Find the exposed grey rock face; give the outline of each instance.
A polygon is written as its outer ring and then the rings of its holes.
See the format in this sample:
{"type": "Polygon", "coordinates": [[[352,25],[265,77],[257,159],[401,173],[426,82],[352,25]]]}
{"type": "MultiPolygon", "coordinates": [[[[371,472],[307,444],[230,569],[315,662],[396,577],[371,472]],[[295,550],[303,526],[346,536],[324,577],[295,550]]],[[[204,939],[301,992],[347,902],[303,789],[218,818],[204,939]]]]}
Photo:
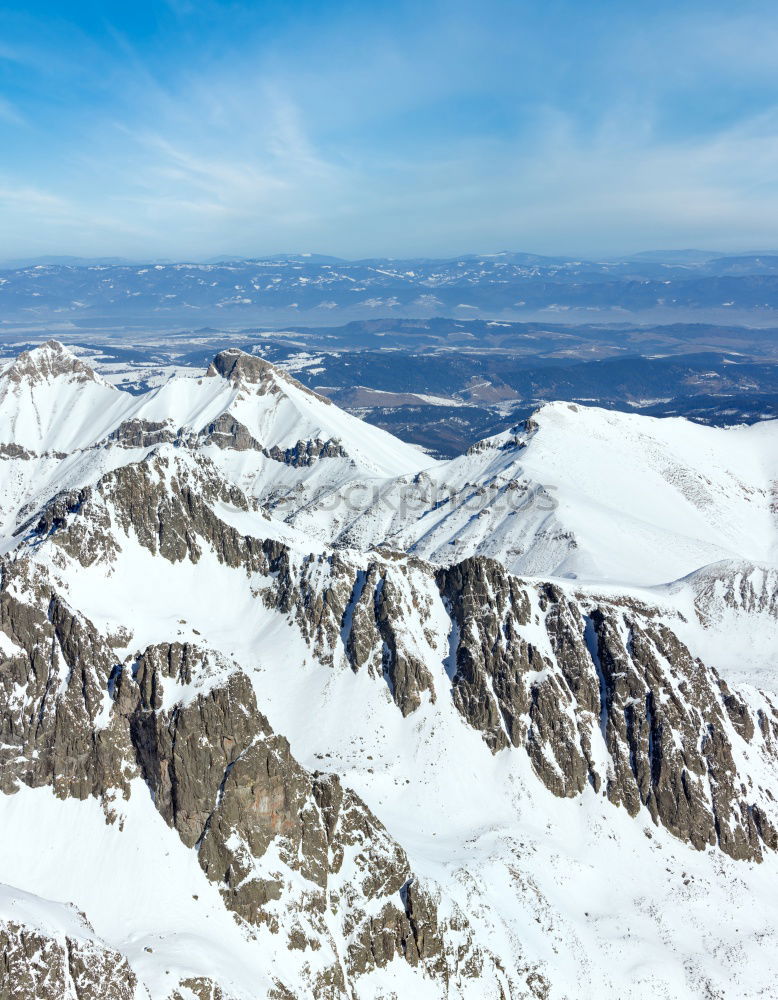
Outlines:
{"type": "Polygon", "coordinates": [[[403,590],[397,579],[399,575],[394,567],[389,567],[377,583],[374,593],[374,608],[376,628],[381,639],[383,652],[382,667],[389,684],[392,695],[403,715],[407,715],[420,705],[422,692],[427,691],[434,703],[435,693],[432,677],[423,660],[412,652],[407,645],[406,626],[409,608],[403,599],[403,590]]]}
{"type": "Polygon", "coordinates": [[[29,460],[36,457],[34,453],[27,449],[13,442],[0,444],[0,459],[16,459],[29,460]]]}
{"type": "Polygon", "coordinates": [[[112,650],[90,622],[71,610],[59,597],[40,588],[34,601],[21,601],[11,594],[19,575],[15,567],[3,564],[0,594],[0,628],[18,650],[0,663],[0,690],[5,708],[0,717],[0,789],[9,794],[22,783],[32,786],[51,785],[57,794],[83,799],[89,796],[102,797],[108,789],[123,787],[122,765],[128,746],[114,727],[98,728],[94,725],[108,695],[108,684],[115,662],[112,650]]]}
{"type": "Polygon", "coordinates": [[[223,413],[215,420],[209,423],[200,433],[204,445],[214,445],[222,449],[229,449],[237,451],[245,451],[250,450],[262,452],[263,448],[244,425],[229,413],[223,413]]]}
{"type": "Polygon", "coordinates": [[[468,721],[483,732],[488,745],[495,751],[511,744],[519,747],[525,734],[523,718],[529,708],[529,699],[521,677],[531,670],[542,670],[542,660],[530,665],[530,657],[536,657],[535,650],[519,639],[514,626],[528,623],[530,610],[528,598],[520,584],[491,561],[473,559],[438,573],[438,583],[451,615],[456,641],[453,686],[454,702],[468,721]],[[507,592],[502,590],[503,581],[508,584],[507,592]]]}
{"type": "Polygon", "coordinates": [[[125,957],[96,941],[78,940],[65,936],[49,936],[38,930],[13,922],[0,923],[0,1000],[138,1000],[138,982],[125,957]]]}
{"type": "Polygon", "coordinates": [[[191,1000],[192,995],[199,1000],[230,1000],[229,996],[224,991],[219,984],[208,978],[199,976],[187,978],[181,981],[178,988],[173,990],[170,996],[170,1000],[191,1000]],[[185,997],[181,990],[187,991],[185,997]]]}
{"type": "MultiPolygon", "coordinates": [[[[115,795],[129,793],[129,781],[138,773],[145,779],[158,811],[186,845],[196,850],[204,874],[218,885],[226,906],[245,922],[288,935],[288,948],[319,950],[327,942],[334,960],[311,986],[316,997],[346,998],[351,980],[398,957],[437,976],[480,974],[488,957],[473,943],[450,954],[444,949],[445,927],[438,919],[435,901],[414,876],[406,855],[364,803],[334,775],[308,772],[293,757],[286,739],[273,733],[259,710],[248,678],[193,644],[156,644],[126,664],[117,664],[111,648],[90,623],[41,586],[35,601],[21,602],[10,594],[24,566],[4,569],[0,626],[20,652],[0,666],[0,683],[9,706],[20,689],[26,693],[1,719],[3,792],[13,792],[20,784],[51,785],[60,797],[101,797],[109,820],[115,795]],[[176,702],[176,690],[194,685],[202,691],[188,702],[176,702]],[[333,919],[349,944],[344,953],[332,937],[333,919]],[[163,709],[165,686],[169,686],[173,708],[163,709]],[[292,912],[294,923],[279,917],[292,912]]],[[[32,989],[59,989],[54,952],[45,959],[53,972],[42,986],[28,968],[32,989]]],[[[23,936],[17,942],[21,962],[32,955],[23,936]]],[[[99,997],[88,983],[78,998],[99,997]]],[[[468,924],[462,914],[456,929],[460,939],[468,924]]],[[[105,997],[123,997],[122,993],[106,986],[105,997]]]]}
{"type": "Polygon", "coordinates": [[[324,441],[318,438],[310,441],[299,441],[292,447],[281,449],[276,446],[269,449],[264,449],[264,454],[271,459],[296,468],[311,466],[320,458],[348,458],[347,453],[340,442],[332,439],[324,441]]]}
{"type": "Polygon", "coordinates": [[[318,439],[297,442],[294,446],[283,449],[276,446],[267,449],[257,441],[245,426],[231,414],[223,413],[200,432],[200,439],[203,445],[214,445],[224,450],[247,451],[258,451],[267,458],[277,462],[297,468],[311,466],[320,458],[348,457],[340,442],[331,439],[326,441],[318,439]]]}
{"type": "Polygon", "coordinates": [[[47,535],[65,525],[67,516],[78,511],[83,503],[88,500],[91,495],[91,490],[88,486],[80,489],[63,492],[56,495],[33,517],[21,525],[15,533],[16,537],[22,536],[31,529],[39,537],[47,535]]]}
{"type": "Polygon", "coordinates": [[[241,490],[224,482],[205,458],[192,456],[198,472],[195,480],[188,479],[182,474],[183,468],[168,455],[152,453],[146,460],[108,473],[92,487],[60,494],[49,502],[40,515],[20,528],[19,535],[29,531],[32,540],[50,535],[52,541],[85,566],[110,557],[117,549],[111,530],[111,518],[115,517],[124,531],[135,535],[140,543],[152,553],[173,561],[200,559],[202,542],[213,547],[223,561],[233,566],[250,562],[256,553],[261,553],[261,543],[244,536],[215,516],[210,505],[219,501],[243,510],[249,509],[249,501],[241,490]],[[79,516],[68,522],[67,530],[60,531],[66,517],[74,514],[79,516]]]}
{"type": "Polygon", "coordinates": [[[150,421],[135,418],[123,422],[108,438],[108,442],[114,442],[125,448],[148,448],[164,443],[172,443],[180,437],[180,433],[173,430],[169,422],[150,421]]]}
{"type": "Polygon", "coordinates": [[[290,385],[328,405],[333,405],[330,400],[312,391],[287,373],[261,358],[246,353],[237,348],[229,348],[216,355],[206,373],[207,378],[219,376],[237,385],[242,383],[253,386],[253,391],[280,393],[284,385],[290,385]]]}
{"type": "Polygon", "coordinates": [[[366,570],[359,569],[336,552],[326,556],[312,556],[301,565],[295,565],[286,546],[273,546],[268,567],[276,586],[263,592],[264,603],[292,616],[321,661],[332,664],[339,642],[345,650],[350,665],[355,671],[365,667],[375,676],[385,678],[394,701],[405,716],[418,707],[424,691],[435,701],[434,684],[429,670],[409,639],[406,623],[425,611],[406,564],[369,563],[366,570]]]}
{"type": "Polygon", "coordinates": [[[236,382],[241,380],[250,383],[260,383],[273,375],[277,370],[272,364],[258,357],[246,353],[236,348],[229,348],[217,354],[206,372],[207,377],[219,376],[227,380],[236,382]]]}
{"type": "MultiPolygon", "coordinates": [[[[293,759],[287,740],[273,733],[257,708],[251,684],[242,673],[233,674],[227,684],[167,713],[159,711],[164,677],[190,684],[203,655],[192,647],[176,645],[149,648],[116,682],[116,706],[127,716],[138,762],[159,810],[188,847],[196,847],[200,864],[207,877],[218,884],[226,905],[250,924],[268,924],[276,933],[281,930],[279,906],[290,906],[284,872],[297,872],[308,885],[301,899],[294,900],[299,917],[289,937],[289,948],[320,947],[321,939],[330,937],[328,912],[340,919],[345,940],[351,941],[343,968],[332,967],[321,995],[340,996],[349,978],[386,965],[398,955],[413,965],[426,964],[434,974],[449,975],[435,903],[414,877],[406,855],[362,801],[333,775],[308,772],[293,759]],[[262,869],[261,861],[275,844],[275,868],[262,869]],[[345,888],[341,882],[345,857],[353,870],[345,888]],[[366,917],[375,900],[384,900],[379,916],[366,917]],[[340,876],[337,890],[331,887],[332,876],[340,876]]],[[[482,969],[482,959],[468,951],[471,969],[482,969]]]]}
{"type": "Polygon", "coordinates": [[[733,858],[757,860],[776,843],[776,832],[766,813],[772,804],[769,790],[744,785],[734,755],[752,741],[775,760],[778,713],[769,698],[765,699],[762,736],[758,736],[747,708],[710,669],[694,658],[672,632],[633,603],[578,606],[551,584],[539,587],[537,613],[530,608],[530,588],[511,577],[498,563],[476,558],[437,572],[438,584],[451,614],[455,644],[452,690],[457,707],[495,752],[509,745],[525,748],[540,779],[558,796],[580,794],[587,781],[634,816],[644,807],[672,833],[699,849],[714,843],[733,858]],[[534,615],[542,619],[554,658],[521,637],[520,630],[534,615]],[[608,767],[596,764],[593,742],[604,742],[608,767]]]}
{"type": "Polygon", "coordinates": [[[39,350],[22,352],[4,371],[3,376],[8,382],[18,384],[24,382],[32,384],[65,375],[82,382],[102,382],[91,367],[82,361],[56,340],[49,340],[39,350]]]}
{"type": "MultiPolygon", "coordinates": [[[[511,747],[526,751],[540,780],[555,794],[566,797],[579,795],[589,783],[634,816],[643,808],[675,835],[699,848],[714,843],[733,857],[756,859],[776,841],[772,805],[765,789],[746,786],[738,774],[749,748],[775,761],[778,713],[767,697],[758,726],[743,703],[668,630],[634,602],[615,603],[573,599],[551,584],[529,585],[510,575],[499,563],[478,557],[437,572],[408,559],[375,559],[362,568],[339,552],[298,558],[282,543],[245,536],[216,516],[210,504],[218,500],[245,510],[249,501],[235,487],[228,487],[200,461],[196,488],[167,456],[154,456],[108,475],[90,493],[56,499],[35,529],[79,558],[106,551],[102,529],[109,503],[115,519],[151,551],[171,560],[198,559],[209,546],[223,563],[259,574],[265,583],[258,592],[264,604],[292,620],[319,660],[334,666],[343,661],[383,679],[403,716],[416,711],[425,695],[434,702],[436,689],[428,665],[436,654],[430,626],[435,600],[444,601],[451,623],[449,663],[452,697],[463,718],[480,731],[493,753],[511,747]],[[524,637],[534,630],[536,642],[524,637]]],[[[138,666],[138,684],[147,685],[145,661],[138,666]]],[[[153,691],[143,696],[155,711],[153,691]]]]}

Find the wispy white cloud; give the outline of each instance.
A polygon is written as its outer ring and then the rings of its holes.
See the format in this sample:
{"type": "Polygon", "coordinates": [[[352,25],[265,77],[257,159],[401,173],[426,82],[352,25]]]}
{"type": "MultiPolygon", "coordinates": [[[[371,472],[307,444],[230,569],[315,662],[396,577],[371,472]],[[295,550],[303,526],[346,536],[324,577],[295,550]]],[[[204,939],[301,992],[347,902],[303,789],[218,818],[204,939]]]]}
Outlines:
{"type": "Polygon", "coordinates": [[[23,125],[26,123],[24,117],[15,105],[0,94],[0,120],[15,125],[23,125]]]}
{"type": "MultiPolygon", "coordinates": [[[[118,31],[108,32],[122,59],[109,70],[111,101],[91,107],[50,138],[51,154],[22,169],[7,168],[7,191],[24,192],[14,210],[0,191],[3,231],[20,240],[34,211],[63,251],[209,256],[213,251],[266,252],[303,246],[348,255],[452,252],[513,246],[549,252],[604,253],[681,242],[727,247],[773,243],[778,221],[778,114],[761,93],[740,92],[778,78],[767,54],[778,23],[722,13],[707,17],[665,8],[626,32],[625,15],[599,20],[587,39],[560,38],[558,55],[536,20],[515,17],[506,31],[500,20],[510,4],[488,3],[477,19],[466,3],[431,5],[407,37],[386,31],[366,34],[359,19],[349,34],[339,22],[290,46],[249,38],[236,49],[201,59],[156,62],[118,31]],[[739,82],[721,115],[703,88],[731,78],[739,82]],[[62,206],[34,204],[34,191],[61,199],[62,206]],[[748,68],[747,40],[758,34],[753,67],[748,68]]],[[[0,117],[8,124],[26,109],[0,104],[0,117]]]]}
{"type": "Polygon", "coordinates": [[[215,157],[208,151],[194,151],[177,146],[160,135],[150,134],[136,137],[140,145],[145,148],[149,174],[142,179],[143,186],[159,188],[162,181],[171,181],[180,189],[184,186],[224,203],[249,198],[252,202],[261,201],[276,194],[288,186],[285,179],[275,176],[259,164],[236,159],[215,157]]]}
{"type": "Polygon", "coordinates": [[[0,179],[0,204],[13,209],[21,213],[34,213],[73,214],[75,210],[75,206],[70,205],[65,199],[53,193],[30,186],[22,185],[15,185],[11,182],[0,179]]]}

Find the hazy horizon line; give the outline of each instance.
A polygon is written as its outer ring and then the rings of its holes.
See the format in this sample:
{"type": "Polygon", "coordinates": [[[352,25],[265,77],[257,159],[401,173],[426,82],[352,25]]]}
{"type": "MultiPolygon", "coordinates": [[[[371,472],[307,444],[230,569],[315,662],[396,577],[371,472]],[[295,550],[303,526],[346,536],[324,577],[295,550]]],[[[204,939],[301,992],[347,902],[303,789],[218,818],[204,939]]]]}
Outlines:
{"type": "Polygon", "coordinates": [[[294,250],[251,253],[228,252],[211,254],[207,256],[128,256],[117,254],[86,255],[80,254],[46,253],[0,259],[0,268],[55,265],[72,266],[178,265],[182,264],[203,265],[238,262],[309,259],[313,262],[361,263],[374,260],[411,262],[416,261],[449,261],[470,258],[523,257],[570,263],[605,263],[613,261],[627,261],[653,257],[695,255],[709,259],[735,257],[778,256],[778,249],[765,247],[736,250],[724,250],[683,245],[676,247],[660,247],[628,252],[616,252],[609,254],[574,254],[563,252],[539,252],[531,250],[511,249],[480,251],[474,250],[444,255],[438,253],[401,255],[380,253],[356,256],[348,256],[320,251],[298,251],[294,250]]]}

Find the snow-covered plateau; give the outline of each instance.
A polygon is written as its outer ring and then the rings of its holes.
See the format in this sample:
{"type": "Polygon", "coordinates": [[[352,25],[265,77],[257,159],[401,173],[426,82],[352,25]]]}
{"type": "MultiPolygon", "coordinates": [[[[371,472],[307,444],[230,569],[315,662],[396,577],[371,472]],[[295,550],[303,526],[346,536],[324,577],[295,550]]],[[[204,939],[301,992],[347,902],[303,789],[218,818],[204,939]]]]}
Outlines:
{"type": "Polygon", "coordinates": [[[778,421],[721,429],[558,402],[545,405],[527,422],[445,463],[351,416],[273,365],[233,348],[218,354],[205,374],[180,374],[136,396],[114,386],[52,340],[5,365],[0,381],[0,997],[35,1000],[631,1000],[777,997],[778,970],[778,421]]]}

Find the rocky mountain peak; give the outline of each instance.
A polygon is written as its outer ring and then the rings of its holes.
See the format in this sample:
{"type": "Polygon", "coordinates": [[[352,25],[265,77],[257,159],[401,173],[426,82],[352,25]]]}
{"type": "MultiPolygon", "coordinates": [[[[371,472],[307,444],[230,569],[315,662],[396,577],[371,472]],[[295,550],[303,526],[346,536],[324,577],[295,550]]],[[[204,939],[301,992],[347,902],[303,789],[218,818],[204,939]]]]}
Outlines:
{"type": "Polygon", "coordinates": [[[21,353],[2,373],[2,378],[17,383],[27,380],[33,382],[50,381],[61,376],[68,376],[77,381],[107,384],[93,369],[57,340],[51,339],[41,345],[21,353]]]}
{"type": "Polygon", "coordinates": [[[208,377],[220,376],[227,380],[235,382],[240,381],[252,383],[260,383],[270,378],[279,371],[271,364],[263,359],[247,353],[237,348],[229,348],[216,354],[206,373],[208,377]]]}
{"type": "Polygon", "coordinates": [[[292,386],[308,395],[313,396],[327,405],[332,405],[330,400],[313,392],[281,369],[269,362],[255,355],[247,353],[238,348],[229,348],[220,352],[215,356],[206,373],[207,377],[219,376],[235,384],[258,386],[265,391],[271,391],[275,386],[275,391],[279,391],[282,386],[292,386]]]}

